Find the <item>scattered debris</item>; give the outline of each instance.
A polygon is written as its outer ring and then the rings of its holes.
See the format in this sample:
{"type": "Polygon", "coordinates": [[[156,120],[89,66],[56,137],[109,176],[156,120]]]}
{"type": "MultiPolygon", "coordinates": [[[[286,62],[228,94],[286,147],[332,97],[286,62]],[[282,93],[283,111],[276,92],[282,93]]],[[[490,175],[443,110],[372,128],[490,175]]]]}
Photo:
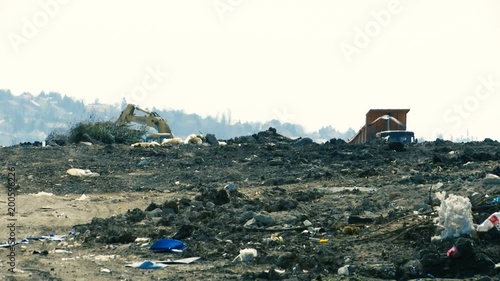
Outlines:
{"type": "Polygon", "coordinates": [[[219,141],[217,139],[214,134],[207,134],[205,137],[206,140],[210,145],[217,146],[219,145],[219,141]]]}
{"type": "MultiPolygon", "coordinates": [[[[75,211],[85,211],[98,204],[85,224],[73,226],[83,247],[71,248],[75,241],[29,240],[17,247],[20,267],[25,265],[28,258],[51,263],[44,273],[54,268],[55,278],[72,279],[60,266],[73,266],[83,259],[81,270],[97,276],[103,268],[111,270],[115,280],[138,270],[127,268],[123,264],[146,260],[158,264],[169,265],[168,272],[134,272],[135,276],[156,279],[167,273],[176,279],[225,280],[328,280],[332,279],[381,280],[416,280],[429,278],[476,279],[495,278],[499,270],[493,268],[495,262],[500,262],[499,231],[494,227],[477,238],[474,232],[461,234],[459,222],[470,219],[465,207],[462,213],[452,206],[465,200],[448,201],[451,197],[436,198],[435,191],[445,191],[449,194],[469,195],[475,227],[499,209],[500,195],[495,187],[483,183],[485,172],[499,174],[500,146],[481,142],[458,144],[448,142],[423,142],[407,146],[404,152],[398,153],[367,143],[359,146],[333,141],[323,144],[296,145],[296,139],[281,138],[274,130],[227,140],[227,146],[223,148],[206,144],[138,149],[116,143],[112,149],[101,144],[91,147],[78,146],[52,147],[45,149],[16,150],[11,163],[20,163],[19,184],[23,194],[36,193],[43,190],[59,196],[19,210],[20,219],[27,213],[31,221],[35,212],[44,218],[63,211],[75,219],[75,211]],[[100,170],[102,177],[81,179],[56,172],[68,164],[100,170]],[[155,254],[149,247],[164,236],[190,245],[179,254],[168,247],[157,247],[155,254]],[[253,248],[259,254],[238,255],[237,261],[251,261],[250,266],[231,262],[242,248],[253,248]],[[206,261],[186,267],[192,260],[175,260],[174,256],[203,257],[206,261]],[[432,241],[432,236],[442,234],[448,224],[448,238],[432,241]],[[79,203],[74,200],[83,194],[98,197],[79,203]],[[71,250],[72,254],[48,254],[54,249],[71,250]],[[440,204],[446,203],[448,216],[442,215],[440,204]],[[84,257],[92,253],[102,253],[103,256],[84,257]],[[121,258],[114,260],[111,254],[121,254],[121,258]],[[136,166],[141,160],[147,160],[144,166],[136,166]],[[32,154],[42,152],[43,159],[32,154]],[[138,204],[135,198],[141,198],[143,204],[138,204]],[[48,257],[41,256],[46,248],[48,257]],[[120,263],[122,268],[111,266],[120,263]]],[[[20,230],[18,234],[55,229],[49,227],[20,230]]]]}
{"type": "Polygon", "coordinates": [[[499,176],[494,174],[489,173],[487,173],[483,180],[483,183],[490,185],[500,185],[500,178],[499,176]]]}
{"type": "Polygon", "coordinates": [[[168,264],[190,264],[202,258],[200,257],[193,257],[189,258],[186,258],[174,260],[171,259],[169,260],[155,261],[155,263],[168,264]]]}
{"type": "Polygon", "coordinates": [[[136,238],[134,242],[138,243],[142,243],[149,242],[151,239],[147,237],[140,237],[136,238]]]}
{"type": "Polygon", "coordinates": [[[89,197],[84,194],[83,194],[78,198],[74,200],[79,201],[83,201],[88,199],[89,197]]]}
{"type": "Polygon", "coordinates": [[[131,147],[156,147],[161,145],[158,142],[154,141],[150,142],[139,142],[131,144],[131,147]]]}
{"type": "Polygon", "coordinates": [[[46,256],[50,253],[46,250],[40,252],[35,250],[34,250],[33,249],[32,254],[36,254],[44,256],[46,256]]]}
{"type": "Polygon", "coordinates": [[[496,212],[492,214],[489,217],[479,225],[477,226],[476,231],[479,232],[486,232],[493,228],[493,227],[497,227],[497,229],[500,225],[499,223],[500,219],[500,212],[496,212]]]}
{"type": "Polygon", "coordinates": [[[70,232],[66,235],[59,235],[51,234],[47,236],[34,237],[30,237],[19,240],[18,240],[14,243],[8,243],[0,244],[0,248],[7,248],[20,244],[32,244],[33,242],[40,241],[42,242],[47,241],[60,242],[65,241],[70,237],[75,237],[77,233],[73,232],[70,232]]]}
{"type": "Polygon", "coordinates": [[[72,252],[68,250],[62,249],[55,249],[52,251],[50,251],[50,253],[57,254],[71,254],[72,252]]]}
{"type": "Polygon", "coordinates": [[[96,173],[92,172],[88,169],[81,169],[75,168],[71,168],[67,170],[67,174],[72,175],[70,176],[85,177],[90,177],[99,176],[99,173],[96,173]]]}
{"type": "Polygon", "coordinates": [[[177,145],[182,144],[185,142],[180,138],[175,137],[177,138],[165,139],[163,140],[161,144],[162,146],[171,145],[177,145]]]}
{"type": "Polygon", "coordinates": [[[82,259],[89,260],[99,261],[106,262],[110,260],[115,259],[120,257],[120,255],[86,255],[82,256],[82,259]]]}
{"type": "Polygon", "coordinates": [[[127,264],[124,266],[128,267],[145,269],[161,269],[166,267],[167,265],[161,263],[157,263],[149,260],[144,260],[146,261],[127,264]]]}
{"type": "Polygon", "coordinates": [[[141,159],[141,160],[137,165],[137,167],[146,168],[150,166],[150,161],[146,159],[141,159]]]}
{"type": "Polygon", "coordinates": [[[340,275],[343,275],[348,276],[349,274],[349,266],[351,265],[346,265],[342,267],[341,266],[338,270],[338,274],[340,275]]]}
{"type": "Polygon", "coordinates": [[[194,134],[190,134],[184,141],[184,144],[195,144],[199,145],[203,143],[202,139],[194,134]]]}
{"type": "Polygon", "coordinates": [[[240,250],[240,251],[239,255],[231,262],[234,262],[239,259],[243,262],[250,262],[255,258],[257,257],[257,250],[253,248],[247,248],[240,250]]]}
{"type": "Polygon", "coordinates": [[[447,251],[447,256],[452,258],[456,258],[460,257],[460,253],[455,245],[447,251]]]}
{"type": "Polygon", "coordinates": [[[41,191],[43,192],[39,192],[35,194],[30,194],[28,195],[37,196],[54,196],[54,194],[52,193],[45,192],[41,191]]]}

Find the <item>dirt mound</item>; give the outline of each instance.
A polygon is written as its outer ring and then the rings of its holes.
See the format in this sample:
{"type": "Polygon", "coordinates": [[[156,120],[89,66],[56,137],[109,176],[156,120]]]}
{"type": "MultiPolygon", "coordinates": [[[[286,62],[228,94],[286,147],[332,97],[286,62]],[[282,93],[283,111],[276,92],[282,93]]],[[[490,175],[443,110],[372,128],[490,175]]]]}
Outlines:
{"type": "Polygon", "coordinates": [[[340,280],[347,278],[362,280],[405,280],[421,278],[492,278],[498,274],[495,264],[500,262],[500,235],[496,227],[480,237],[471,235],[436,241],[431,239],[442,231],[434,221],[438,215],[436,209],[440,203],[433,193],[440,191],[470,198],[474,223],[480,223],[498,209],[500,185],[483,183],[487,173],[499,175],[500,143],[491,140],[461,144],[444,141],[426,142],[409,145],[399,152],[381,144],[351,145],[336,139],[320,144],[302,138],[296,139],[286,138],[271,128],[263,132],[227,140],[227,146],[184,145],[167,147],[133,147],[122,145],[13,146],[0,149],[0,154],[5,166],[15,166],[18,172],[19,193],[28,194],[42,191],[64,196],[86,195],[107,197],[109,193],[122,194],[118,202],[126,201],[126,194],[143,194],[151,199],[142,206],[126,209],[117,215],[89,218],[87,223],[75,225],[76,239],[86,251],[109,249],[114,254],[131,258],[157,260],[166,257],[148,250],[148,244],[137,242],[136,238],[148,238],[150,242],[164,237],[183,241],[189,246],[175,257],[203,257],[200,261],[164,280],[192,279],[229,280],[340,280]],[[250,262],[233,261],[243,248],[256,248],[258,255],[250,262]],[[71,168],[89,169],[99,175],[92,177],[74,177],[65,172],[71,168]],[[455,245],[461,256],[449,257],[446,252],[455,245]],[[164,200],[157,200],[159,194],[170,196],[164,200]]]}

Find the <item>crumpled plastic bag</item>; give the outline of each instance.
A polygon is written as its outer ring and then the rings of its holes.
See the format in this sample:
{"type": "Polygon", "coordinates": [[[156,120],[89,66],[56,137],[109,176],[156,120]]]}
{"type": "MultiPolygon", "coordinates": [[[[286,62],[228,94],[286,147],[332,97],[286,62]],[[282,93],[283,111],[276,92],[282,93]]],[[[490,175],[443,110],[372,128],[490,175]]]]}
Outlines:
{"type": "Polygon", "coordinates": [[[459,237],[462,235],[466,235],[472,233],[474,229],[471,209],[472,205],[469,198],[455,195],[452,194],[446,197],[446,191],[435,193],[437,198],[442,202],[438,210],[439,218],[438,226],[442,227],[443,229],[439,237],[434,237],[434,239],[438,238],[442,239],[459,237]]]}
{"type": "Polygon", "coordinates": [[[88,169],[81,169],[75,168],[71,168],[67,170],[67,174],[72,175],[70,176],[87,177],[99,176],[99,174],[97,173],[92,172],[88,169]]]}

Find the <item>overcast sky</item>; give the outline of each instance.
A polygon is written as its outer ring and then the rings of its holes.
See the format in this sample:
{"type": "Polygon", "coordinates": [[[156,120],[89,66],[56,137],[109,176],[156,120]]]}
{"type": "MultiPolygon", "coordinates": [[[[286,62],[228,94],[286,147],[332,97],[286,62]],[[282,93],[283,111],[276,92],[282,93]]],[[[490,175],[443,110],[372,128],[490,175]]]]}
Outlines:
{"type": "Polygon", "coordinates": [[[119,102],[123,96],[131,103],[164,109],[182,109],[206,116],[231,111],[233,121],[263,121],[274,119],[302,124],[308,131],[329,125],[343,131],[350,128],[357,130],[364,124],[366,112],[372,108],[409,108],[408,129],[427,139],[435,138],[438,133],[456,137],[468,134],[482,138],[489,137],[500,140],[500,130],[496,124],[500,117],[500,1],[416,0],[383,1],[369,0],[350,1],[316,0],[159,0],[138,1],[116,0],[44,0],[34,1],[0,0],[0,88],[9,89],[16,95],[26,91],[36,95],[41,91],[53,91],[90,102],[97,98],[104,103],[119,102]]]}

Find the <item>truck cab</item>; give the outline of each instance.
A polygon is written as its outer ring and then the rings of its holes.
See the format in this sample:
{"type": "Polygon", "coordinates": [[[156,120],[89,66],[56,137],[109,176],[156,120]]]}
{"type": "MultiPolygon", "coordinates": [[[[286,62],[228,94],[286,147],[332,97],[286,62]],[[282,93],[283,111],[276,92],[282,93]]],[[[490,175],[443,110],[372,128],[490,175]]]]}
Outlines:
{"type": "Polygon", "coordinates": [[[391,130],[387,131],[382,131],[377,133],[376,136],[380,138],[386,143],[390,146],[388,147],[397,151],[401,151],[404,150],[404,146],[407,144],[416,143],[417,141],[414,136],[414,132],[410,131],[402,130],[391,130]]]}

